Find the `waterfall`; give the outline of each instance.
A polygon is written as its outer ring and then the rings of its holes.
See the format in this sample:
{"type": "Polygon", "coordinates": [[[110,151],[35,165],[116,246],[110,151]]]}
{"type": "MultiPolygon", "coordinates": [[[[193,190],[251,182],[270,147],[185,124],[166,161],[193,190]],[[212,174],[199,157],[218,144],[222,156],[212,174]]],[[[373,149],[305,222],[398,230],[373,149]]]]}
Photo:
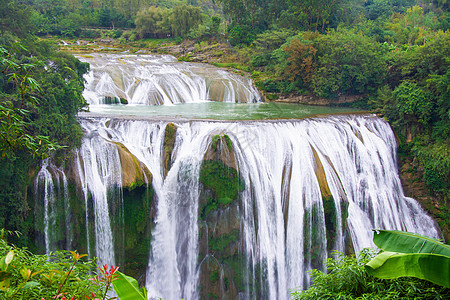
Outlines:
{"type": "Polygon", "coordinates": [[[372,228],[380,228],[410,231],[438,238],[439,234],[432,219],[424,212],[415,200],[404,196],[396,166],[395,137],[386,121],[369,115],[350,115],[275,122],[211,122],[195,121],[174,123],[177,128],[169,170],[164,171],[165,134],[168,124],[162,121],[93,118],[79,120],[86,134],[81,147],[77,152],[76,164],[86,201],[90,196],[94,202],[96,254],[102,263],[113,263],[115,255],[109,204],[122,196],[120,191],[122,168],[117,146],[123,147],[152,174],[155,213],[146,278],[146,285],[151,297],[198,299],[207,287],[201,286],[203,265],[211,258],[219,268],[220,290],[245,299],[288,299],[290,288],[305,287],[310,283],[306,271],[312,268],[324,269],[326,259],[333,250],[344,251],[349,247],[356,251],[372,246],[372,228]],[[203,221],[199,218],[200,203],[205,192],[200,177],[202,165],[214,145],[213,137],[227,135],[235,162],[230,162],[245,185],[234,202],[225,207],[220,207],[203,221]],[[221,254],[217,241],[234,251],[230,258],[221,254]],[[222,237],[210,232],[224,232],[228,230],[222,237]],[[206,236],[209,246],[200,242],[206,236]],[[233,216],[233,220],[225,220],[220,217],[233,216]]]}
{"type": "MultiPolygon", "coordinates": [[[[101,128],[93,128],[87,121],[82,124],[87,133],[77,154],[76,160],[77,164],[78,174],[85,200],[86,218],[86,226],[89,226],[89,200],[92,200],[93,205],[95,244],[95,255],[99,260],[99,265],[107,264],[110,265],[115,265],[115,259],[114,244],[109,213],[110,209],[110,203],[114,204],[121,201],[121,167],[119,155],[116,146],[104,138],[100,136],[99,132],[101,128]]],[[[90,233],[88,228],[87,230],[88,246],[90,243],[90,233]]],[[[92,250],[88,248],[90,256],[92,250]]]]}
{"type": "MultiPolygon", "coordinates": [[[[74,150],[73,162],[64,169],[55,167],[50,160],[44,160],[34,182],[36,233],[38,243],[47,253],[62,248],[86,251],[90,257],[98,257],[99,264],[120,265],[122,271],[138,278],[149,289],[149,298],[180,299],[226,298],[253,299],[289,299],[289,289],[307,287],[311,282],[307,271],[314,268],[325,270],[326,259],[336,250],[348,254],[372,246],[373,228],[404,230],[438,238],[440,234],[434,222],[414,199],[405,197],[398,174],[395,137],[388,123],[372,115],[348,115],[308,118],[300,120],[242,121],[201,121],[177,119],[174,123],[137,117],[90,117],[86,114],[78,119],[84,133],[81,148],[74,150]]],[[[78,58],[91,64],[91,71],[86,76],[87,85],[83,95],[90,104],[117,103],[164,105],[213,100],[234,103],[260,101],[260,97],[249,78],[229,73],[208,65],[177,62],[173,56],[114,54],[90,54],[78,58]]]]}
{"type": "Polygon", "coordinates": [[[68,182],[65,174],[62,168],[58,168],[52,164],[49,160],[43,160],[41,168],[35,178],[34,186],[35,204],[36,229],[43,234],[43,240],[46,254],[48,255],[53,251],[63,248],[68,249],[72,249],[73,231],[72,233],[71,211],[69,199],[68,182]]]}
{"type": "Polygon", "coordinates": [[[227,72],[209,65],[197,63],[188,63],[179,62],[172,56],[151,55],[109,54],[105,55],[97,54],[91,54],[87,56],[78,56],[80,60],[90,63],[91,71],[84,77],[87,83],[83,95],[89,104],[105,104],[125,102],[129,104],[159,105],[163,104],[167,105],[190,102],[200,102],[209,100],[235,103],[258,102],[261,98],[258,92],[253,86],[251,80],[243,76],[227,72]]]}

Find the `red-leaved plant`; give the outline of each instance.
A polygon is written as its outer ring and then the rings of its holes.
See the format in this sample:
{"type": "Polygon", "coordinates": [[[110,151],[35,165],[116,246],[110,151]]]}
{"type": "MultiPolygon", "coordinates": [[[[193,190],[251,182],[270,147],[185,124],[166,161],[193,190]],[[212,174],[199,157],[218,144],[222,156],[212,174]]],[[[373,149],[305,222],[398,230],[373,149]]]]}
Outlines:
{"type": "MultiPolygon", "coordinates": [[[[92,293],[92,298],[86,296],[87,299],[92,300],[105,300],[107,295],[107,293],[112,283],[117,277],[118,276],[116,273],[119,268],[117,265],[117,267],[111,266],[108,270],[108,265],[104,263],[103,267],[98,268],[100,272],[101,276],[99,274],[97,275],[93,278],[91,278],[91,280],[98,284],[104,284],[105,286],[105,290],[102,299],[96,298],[94,293],[92,293]]],[[[109,299],[116,299],[116,297],[113,297],[109,299]]]]}

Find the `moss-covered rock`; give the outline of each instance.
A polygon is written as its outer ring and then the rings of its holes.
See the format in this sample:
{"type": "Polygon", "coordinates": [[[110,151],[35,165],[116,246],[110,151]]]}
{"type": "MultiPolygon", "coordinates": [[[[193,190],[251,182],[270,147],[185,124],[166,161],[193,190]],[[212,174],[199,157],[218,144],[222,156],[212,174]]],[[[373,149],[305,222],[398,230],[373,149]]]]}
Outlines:
{"type": "Polygon", "coordinates": [[[151,185],[144,185],[131,190],[123,190],[123,224],[124,240],[123,244],[118,246],[123,248],[123,256],[120,262],[121,268],[126,273],[135,278],[145,278],[145,272],[148,263],[151,243],[151,231],[153,227],[153,221],[155,216],[152,202],[154,193],[151,185]]]}
{"type": "Polygon", "coordinates": [[[205,189],[212,191],[214,197],[207,198],[206,205],[201,208],[201,217],[205,217],[211,210],[226,207],[238,198],[238,194],[245,189],[245,182],[240,177],[236,169],[228,167],[222,161],[208,160],[202,163],[199,180],[203,185],[205,189]]]}
{"type": "Polygon", "coordinates": [[[165,178],[172,165],[172,156],[175,145],[176,140],[177,126],[173,123],[168,123],[166,126],[165,131],[163,149],[163,174],[165,178]]]}
{"type": "Polygon", "coordinates": [[[211,143],[206,152],[204,158],[206,160],[221,161],[225,165],[231,168],[237,169],[236,161],[232,143],[230,137],[225,134],[218,134],[211,137],[211,143]]]}
{"type": "Polygon", "coordinates": [[[201,166],[200,173],[199,182],[203,184],[203,189],[200,204],[200,216],[203,220],[210,212],[221,208],[225,208],[238,198],[239,193],[245,189],[245,182],[241,179],[236,165],[236,161],[231,140],[227,134],[218,134],[211,137],[210,145],[206,152],[201,166]]]}
{"type": "Polygon", "coordinates": [[[236,166],[236,162],[231,139],[226,134],[218,134],[211,137],[210,143],[200,169],[199,181],[202,185],[200,200],[200,236],[199,251],[201,264],[200,287],[200,298],[205,299],[236,299],[241,291],[244,291],[247,284],[243,283],[243,274],[247,266],[241,250],[241,228],[239,195],[245,188],[245,183],[241,178],[236,166]]]}

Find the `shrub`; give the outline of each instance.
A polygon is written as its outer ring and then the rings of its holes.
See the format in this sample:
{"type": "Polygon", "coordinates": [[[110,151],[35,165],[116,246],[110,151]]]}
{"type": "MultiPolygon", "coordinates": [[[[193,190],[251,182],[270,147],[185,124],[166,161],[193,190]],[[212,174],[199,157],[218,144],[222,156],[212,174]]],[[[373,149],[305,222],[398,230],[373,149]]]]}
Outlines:
{"type": "Polygon", "coordinates": [[[92,296],[93,293],[98,295],[103,294],[104,286],[91,280],[91,272],[95,270],[96,266],[95,260],[81,260],[86,255],[81,255],[73,251],[58,251],[50,254],[49,256],[33,254],[24,248],[22,249],[8,243],[5,238],[6,231],[2,229],[0,239],[0,275],[0,298],[15,299],[52,299],[61,297],[81,299],[92,296]]]}
{"type": "Polygon", "coordinates": [[[292,292],[293,299],[299,299],[303,300],[310,299],[407,299],[448,299],[450,296],[450,289],[441,287],[419,279],[404,277],[393,280],[386,280],[378,279],[368,274],[365,270],[364,265],[379,252],[373,249],[363,249],[357,257],[353,256],[346,256],[340,252],[335,259],[331,258],[327,259],[327,274],[315,269],[311,271],[312,280],[313,284],[310,288],[304,291],[297,290],[292,292]]]}

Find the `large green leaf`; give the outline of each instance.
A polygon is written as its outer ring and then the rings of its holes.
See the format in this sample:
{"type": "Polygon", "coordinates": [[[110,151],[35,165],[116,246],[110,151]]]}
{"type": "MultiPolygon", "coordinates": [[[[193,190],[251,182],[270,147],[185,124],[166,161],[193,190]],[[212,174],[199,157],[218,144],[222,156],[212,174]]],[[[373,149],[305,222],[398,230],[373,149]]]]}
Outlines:
{"type": "Polygon", "coordinates": [[[368,273],[378,278],[385,279],[393,279],[405,276],[410,276],[430,281],[436,284],[450,288],[450,257],[442,255],[423,253],[419,254],[411,253],[383,252],[377,256],[365,266],[368,273]]]}
{"type": "Polygon", "coordinates": [[[373,240],[378,247],[385,251],[405,253],[428,253],[439,254],[450,257],[450,246],[442,243],[435,239],[417,234],[406,232],[391,230],[374,230],[375,232],[373,240]]]}
{"type": "Polygon", "coordinates": [[[117,295],[120,300],[147,300],[146,294],[144,289],[140,290],[138,283],[135,279],[124,274],[120,272],[116,272],[117,278],[112,282],[115,291],[117,295]]]}

